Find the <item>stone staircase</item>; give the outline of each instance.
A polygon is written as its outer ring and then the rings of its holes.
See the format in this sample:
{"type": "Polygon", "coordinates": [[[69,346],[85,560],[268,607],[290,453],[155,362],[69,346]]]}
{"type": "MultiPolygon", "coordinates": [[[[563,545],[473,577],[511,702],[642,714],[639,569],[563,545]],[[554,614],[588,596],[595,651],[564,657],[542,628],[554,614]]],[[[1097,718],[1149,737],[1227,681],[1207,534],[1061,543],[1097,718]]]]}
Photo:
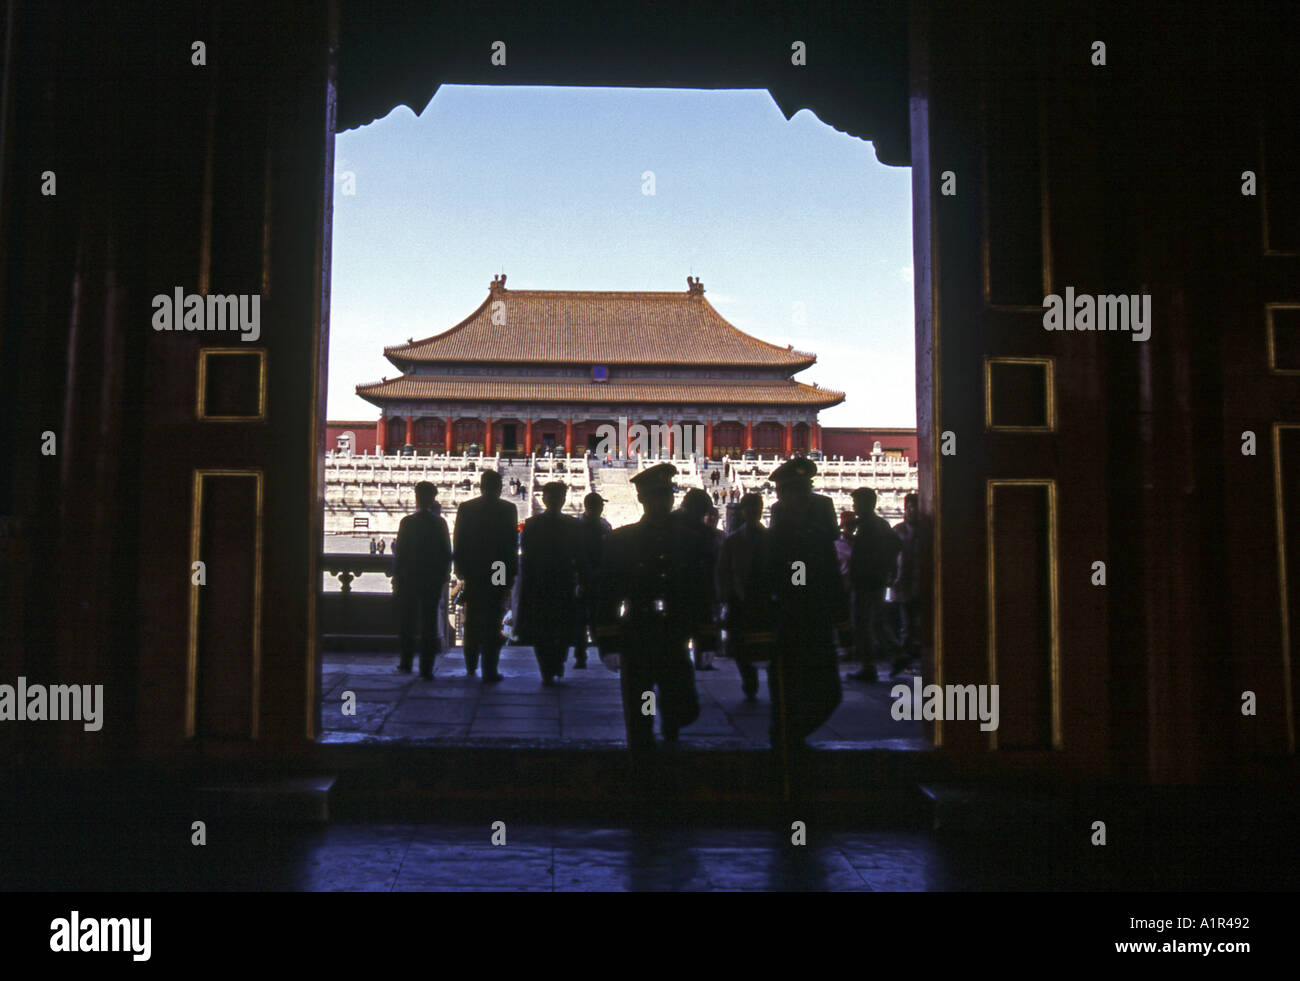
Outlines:
{"type": "Polygon", "coordinates": [[[525,484],[531,486],[532,464],[526,457],[507,463],[503,458],[499,463],[497,468],[503,479],[502,497],[516,506],[520,522],[535,514],[533,496],[531,492],[522,499],[511,492],[511,478],[517,478],[525,484]]]}
{"type": "Polygon", "coordinates": [[[593,488],[606,499],[604,518],[615,528],[638,521],[642,513],[635,489],[631,484],[629,478],[635,472],[621,467],[596,467],[593,472],[593,488]]]}

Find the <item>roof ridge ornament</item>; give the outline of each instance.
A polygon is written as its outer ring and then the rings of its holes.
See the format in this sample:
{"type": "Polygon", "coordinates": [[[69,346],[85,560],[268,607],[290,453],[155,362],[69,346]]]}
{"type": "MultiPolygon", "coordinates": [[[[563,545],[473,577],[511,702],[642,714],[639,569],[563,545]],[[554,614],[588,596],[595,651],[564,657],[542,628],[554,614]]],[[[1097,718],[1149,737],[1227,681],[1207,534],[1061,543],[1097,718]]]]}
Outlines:
{"type": "Polygon", "coordinates": [[[687,279],[688,287],[688,296],[703,296],[704,290],[700,277],[693,277],[688,275],[687,279]]]}
{"type": "Polygon", "coordinates": [[[496,293],[505,291],[506,287],[506,275],[502,273],[498,276],[494,276],[489,288],[491,293],[496,293]]]}

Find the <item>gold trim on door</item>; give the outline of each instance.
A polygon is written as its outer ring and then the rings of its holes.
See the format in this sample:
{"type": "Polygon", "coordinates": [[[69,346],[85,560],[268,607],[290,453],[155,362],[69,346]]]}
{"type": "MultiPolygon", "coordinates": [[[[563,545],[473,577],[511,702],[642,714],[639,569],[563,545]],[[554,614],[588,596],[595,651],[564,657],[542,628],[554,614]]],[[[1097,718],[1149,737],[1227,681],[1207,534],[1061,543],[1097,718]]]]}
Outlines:
{"type": "Polygon", "coordinates": [[[1281,257],[1300,257],[1300,251],[1275,249],[1271,248],[1268,216],[1269,212],[1267,197],[1268,182],[1267,177],[1267,143],[1264,123],[1261,115],[1257,122],[1259,142],[1259,171],[1257,175],[1257,198],[1260,209],[1261,251],[1264,256],[1281,257]]]}
{"type": "Polygon", "coordinates": [[[1268,369],[1270,373],[1280,375],[1300,375],[1300,368],[1277,368],[1276,363],[1276,348],[1274,330],[1275,326],[1273,314],[1275,310],[1283,309],[1288,310],[1300,310],[1300,303],[1265,303],[1265,322],[1268,369]]]}
{"type": "Polygon", "coordinates": [[[985,431],[1003,432],[1046,433],[1056,432],[1056,424],[1054,381],[1054,357],[992,357],[986,356],[984,360],[984,379],[985,431]],[[1047,421],[1045,425],[994,425],[993,415],[992,364],[1014,364],[1043,366],[1045,370],[1045,415],[1047,421]]]}
{"type": "Polygon", "coordinates": [[[1272,427],[1273,457],[1273,470],[1280,607],[1283,700],[1288,753],[1295,754],[1295,730],[1292,688],[1291,639],[1289,616],[1289,591],[1290,585],[1285,534],[1285,516],[1283,510],[1283,489],[1281,465],[1281,430],[1300,430],[1300,423],[1274,423],[1272,427]]]}
{"type": "MultiPolygon", "coordinates": [[[[1042,313],[1043,304],[994,304],[991,300],[990,255],[990,216],[988,186],[988,151],[987,82],[982,80],[980,98],[981,230],[981,263],[982,301],[985,309],[1001,311],[1042,313]]],[[[1042,85],[1037,85],[1035,91],[1038,122],[1038,171],[1041,245],[1040,282],[1044,297],[1054,293],[1051,251],[1050,200],[1048,180],[1045,100],[1042,85]]]]}
{"type": "Polygon", "coordinates": [[[244,349],[226,346],[201,348],[198,353],[195,417],[200,421],[209,422],[260,422],[266,420],[267,388],[268,383],[266,353],[265,349],[259,348],[244,349]],[[207,360],[210,355],[255,357],[259,359],[258,406],[257,415],[206,415],[204,409],[206,398],[207,370],[207,360]]]}
{"type": "MultiPolygon", "coordinates": [[[[190,537],[190,571],[200,561],[203,482],[206,477],[250,477],[255,480],[256,498],[255,512],[252,655],[252,703],[250,738],[255,740],[259,737],[260,711],[263,533],[264,497],[264,476],[262,470],[228,469],[195,469],[193,473],[190,537]]],[[[193,739],[196,733],[197,695],[199,592],[203,587],[190,583],[186,673],[185,739],[193,739]]]]}
{"type": "MultiPolygon", "coordinates": [[[[1048,519],[1050,636],[1049,647],[1051,715],[1051,749],[1060,750],[1063,744],[1061,721],[1057,515],[1056,484],[1055,479],[1027,478],[1007,478],[986,480],[986,564],[988,615],[987,633],[989,685],[997,684],[996,595],[994,552],[995,532],[994,508],[996,488],[1000,486],[1026,486],[1045,487],[1048,492],[1048,519]]],[[[998,749],[997,730],[990,730],[989,735],[989,749],[998,749]]]]}

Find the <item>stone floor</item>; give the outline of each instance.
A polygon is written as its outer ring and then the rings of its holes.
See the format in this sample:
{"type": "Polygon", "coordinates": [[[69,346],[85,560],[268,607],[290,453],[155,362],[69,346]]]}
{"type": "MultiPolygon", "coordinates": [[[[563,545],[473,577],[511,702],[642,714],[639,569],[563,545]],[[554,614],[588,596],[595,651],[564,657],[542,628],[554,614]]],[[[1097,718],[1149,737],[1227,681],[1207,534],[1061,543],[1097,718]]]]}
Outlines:
{"type": "Polygon", "coordinates": [[[493,844],[493,817],[404,823],[360,822],[268,827],[209,822],[205,848],[191,845],[189,814],[150,814],[148,820],[91,820],[85,813],[19,826],[0,823],[0,890],[73,891],[473,891],[845,891],[862,892],[1102,890],[1294,890],[1297,885],[1297,843],[1280,820],[1257,828],[1244,813],[1218,826],[1183,827],[1138,811],[1117,822],[1118,833],[1106,848],[1093,847],[1086,814],[1066,828],[1018,828],[956,837],[922,829],[825,828],[809,813],[806,844],[794,844],[788,821],[764,828],[703,826],[682,822],[637,826],[522,820],[503,810],[503,843],[493,844]]]}
{"type": "MultiPolygon", "coordinates": [[[[467,678],[460,648],[438,657],[432,682],[397,672],[393,654],[326,654],[322,686],[322,742],[348,742],[396,739],[473,740],[576,740],[624,744],[625,734],[617,674],[607,669],[592,653],[587,670],[575,670],[570,656],[565,678],[552,688],[542,687],[532,648],[510,647],[503,650],[500,669],[506,680],[485,686],[475,677],[467,678]],[[355,694],[355,715],[343,715],[344,691],[355,694]]],[[[696,671],[701,707],[700,719],[682,731],[682,742],[721,747],[766,747],[770,706],[764,672],[757,701],[744,700],[738,670],[731,659],[716,658],[713,671],[696,671]]],[[[894,720],[890,714],[890,683],[867,684],[845,681],[844,700],[831,719],[808,740],[824,747],[927,749],[920,722],[894,720]]],[[[888,665],[880,665],[881,677],[888,675],[888,665]]],[[[857,666],[845,663],[844,674],[857,666]]]]}
{"type": "Polygon", "coordinates": [[[923,832],[839,833],[801,847],[791,845],[789,833],[730,829],[693,829],[561,828],[541,825],[505,826],[505,844],[492,845],[489,822],[476,826],[448,825],[334,826],[323,832],[311,852],[297,865],[295,889],[330,891],[714,891],[718,890],[919,891],[947,888],[954,884],[938,845],[923,832]]]}

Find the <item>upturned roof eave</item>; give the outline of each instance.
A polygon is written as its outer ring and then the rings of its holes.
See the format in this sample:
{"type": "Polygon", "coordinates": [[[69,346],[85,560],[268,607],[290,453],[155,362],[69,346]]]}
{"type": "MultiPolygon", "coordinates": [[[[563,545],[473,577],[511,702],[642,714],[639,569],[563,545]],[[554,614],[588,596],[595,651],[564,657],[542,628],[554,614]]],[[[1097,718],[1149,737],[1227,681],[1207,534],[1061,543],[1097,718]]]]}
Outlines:
{"type": "MultiPolygon", "coordinates": [[[[707,364],[725,367],[788,367],[794,374],[816,363],[816,354],[778,346],[748,333],[728,321],[701,293],[697,298],[721,327],[742,337],[747,342],[776,356],[774,360],[753,359],[736,361],[703,362],[697,359],[681,360],[624,359],[606,357],[580,359],[585,362],[615,365],[646,366],[689,365],[707,364]]],[[[511,291],[502,286],[499,291],[490,292],[473,312],[448,329],[421,339],[384,348],[384,356],[402,371],[412,364],[427,364],[450,363],[457,364],[504,363],[504,358],[460,358],[410,353],[428,344],[447,340],[469,327],[485,313],[494,297],[507,296],[511,291]]],[[[682,294],[669,291],[567,291],[521,290],[516,293],[552,296],[578,295],[591,297],[680,298],[682,294]]],[[[529,364],[574,363],[574,358],[533,357],[519,359],[512,363],[529,364]]]]}
{"type": "MultiPolygon", "coordinates": [[[[373,391],[380,386],[395,383],[398,379],[356,386],[355,395],[379,407],[385,402],[404,401],[516,402],[559,403],[585,401],[579,392],[524,397],[484,393],[469,397],[418,395],[373,391]]],[[[826,409],[846,401],[846,394],[829,390],[811,389],[823,397],[815,400],[781,403],[792,407],[826,409]]],[[[715,392],[716,398],[699,400],[723,402],[736,405],[762,405],[776,403],[779,399],[768,399],[727,397],[722,392],[715,392]]],[[[648,394],[637,397],[628,396],[627,401],[651,404],[683,404],[685,400],[680,396],[658,396],[648,394]]],[[[698,392],[701,386],[689,386],[689,392],[698,392]]],[[[810,388],[802,383],[794,383],[806,392],[810,388]]],[[[608,406],[617,403],[601,402],[599,404],[608,406]]]]}

